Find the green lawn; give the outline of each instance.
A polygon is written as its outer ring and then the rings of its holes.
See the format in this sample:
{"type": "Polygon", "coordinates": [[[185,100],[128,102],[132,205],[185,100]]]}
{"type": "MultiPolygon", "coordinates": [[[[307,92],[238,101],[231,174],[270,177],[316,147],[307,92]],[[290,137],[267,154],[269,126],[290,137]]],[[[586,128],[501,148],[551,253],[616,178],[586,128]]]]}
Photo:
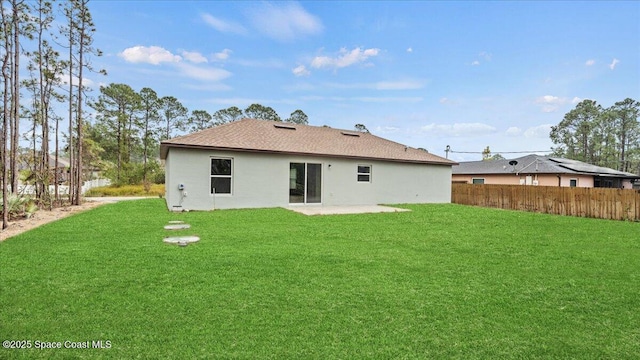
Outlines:
{"type": "Polygon", "coordinates": [[[409,205],[413,212],[309,217],[281,209],[235,210],[170,214],[160,198],[111,204],[53,223],[0,243],[0,340],[61,341],[110,341],[110,349],[0,350],[0,358],[248,358],[300,359],[403,358],[539,358],[614,359],[637,358],[640,353],[640,223],[566,217],[449,205],[409,205]],[[181,234],[201,236],[201,242],[184,247],[162,243],[168,220],[186,220],[193,228],[181,234]]]}

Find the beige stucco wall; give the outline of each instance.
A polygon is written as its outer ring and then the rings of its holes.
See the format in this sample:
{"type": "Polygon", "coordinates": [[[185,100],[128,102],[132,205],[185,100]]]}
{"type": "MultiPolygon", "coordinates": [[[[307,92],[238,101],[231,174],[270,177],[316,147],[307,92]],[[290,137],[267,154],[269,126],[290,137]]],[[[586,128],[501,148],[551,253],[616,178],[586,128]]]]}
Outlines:
{"type": "Polygon", "coordinates": [[[501,174],[479,175],[454,174],[451,181],[460,182],[472,183],[472,179],[484,179],[486,184],[520,185],[522,180],[526,185],[527,181],[527,176],[531,176],[531,186],[534,180],[538,180],[538,186],[558,186],[560,179],[560,186],[569,187],[571,179],[577,179],[577,187],[594,187],[593,176],[577,175],[561,175],[559,180],[558,175],[552,174],[501,174]]]}
{"type": "Polygon", "coordinates": [[[365,161],[320,157],[240,152],[226,152],[190,149],[171,148],[168,153],[166,163],[166,199],[168,208],[172,210],[176,206],[191,210],[204,210],[234,208],[283,207],[289,206],[289,162],[322,163],[322,205],[360,205],[406,203],[449,203],[451,196],[451,166],[398,163],[375,161],[365,161]],[[233,158],[232,178],[232,194],[210,194],[210,157],[233,158]],[[371,183],[357,182],[357,165],[371,165],[371,183]],[[184,184],[184,191],[178,190],[178,184],[184,184]]]}

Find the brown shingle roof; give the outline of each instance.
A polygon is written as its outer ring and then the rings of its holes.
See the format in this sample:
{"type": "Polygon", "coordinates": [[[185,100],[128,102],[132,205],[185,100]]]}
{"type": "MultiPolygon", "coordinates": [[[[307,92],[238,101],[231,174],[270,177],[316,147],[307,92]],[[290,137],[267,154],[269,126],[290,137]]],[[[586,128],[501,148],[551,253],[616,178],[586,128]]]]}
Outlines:
{"type": "Polygon", "coordinates": [[[161,158],[166,159],[169,148],[173,147],[276,153],[370,159],[403,162],[455,165],[453,161],[434,155],[423,150],[419,150],[366,133],[322,127],[249,119],[238,121],[210,128],[194,133],[161,142],[161,158]]]}

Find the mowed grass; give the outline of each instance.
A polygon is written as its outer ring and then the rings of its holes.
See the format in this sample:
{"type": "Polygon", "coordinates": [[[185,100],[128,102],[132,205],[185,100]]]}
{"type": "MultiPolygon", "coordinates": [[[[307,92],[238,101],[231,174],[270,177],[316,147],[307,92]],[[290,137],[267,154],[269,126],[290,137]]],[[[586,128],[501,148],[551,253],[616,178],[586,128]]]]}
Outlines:
{"type": "Polygon", "coordinates": [[[170,214],[160,198],[111,204],[53,223],[0,243],[0,340],[63,341],[110,341],[110,349],[0,350],[0,358],[244,358],[248,359],[457,358],[542,358],[617,359],[636,358],[640,352],[640,224],[476,208],[449,204],[404,206],[413,212],[309,217],[281,209],[235,210],[170,214]],[[201,236],[201,242],[182,247],[161,242],[169,232],[162,228],[170,220],[185,220],[193,228],[180,234],[201,236]]]}

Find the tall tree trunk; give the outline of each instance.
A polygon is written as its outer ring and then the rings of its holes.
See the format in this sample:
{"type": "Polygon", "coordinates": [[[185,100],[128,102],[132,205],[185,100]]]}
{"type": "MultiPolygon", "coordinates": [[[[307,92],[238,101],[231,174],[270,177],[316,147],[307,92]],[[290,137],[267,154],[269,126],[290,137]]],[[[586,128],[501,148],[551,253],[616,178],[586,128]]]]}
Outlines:
{"type": "Polygon", "coordinates": [[[59,119],[56,115],[55,128],[55,141],[54,160],[55,164],[54,171],[54,190],[56,207],[60,206],[59,183],[60,182],[58,165],[59,163],[59,119]]]}
{"type": "Polygon", "coordinates": [[[43,36],[44,26],[42,17],[43,13],[42,3],[39,7],[39,13],[38,34],[37,38],[38,42],[38,54],[36,55],[38,59],[38,79],[39,101],[38,112],[41,118],[42,141],[41,146],[42,171],[41,184],[42,196],[40,200],[51,210],[52,207],[49,190],[51,165],[49,159],[49,140],[48,103],[47,88],[45,76],[45,65],[48,60],[43,47],[43,36]]]}
{"type": "Polygon", "coordinates": [[[69,20],[69,92],[68,115],[69,122],[68,143],[69,169],[67,186],[68,184],[68,196],[70,203],[73,203],[75,187],[75,172],[76,166],[75,161],[73,141],[73,108],[74,104],[73,79],[73,47],[74,43],[73,38],[73,9],[70,9],[69,20]]]}
{"type": "Polygon", "coordinates": [[[22,6],[23,1],[12,0],[13,14],[12,20],[13,24],[13,57],[14,55],[12,72],[13,74],[12,105],[12,115],[11,113],[12,122],[11,131],[12,129],[10,162],[11,174],[11,186],[13,194],[17,193],[18,178],[17,161],[19,138],[19,131],[20,110],[19,95],[20,91],[19,74],[20,70],[19,66],[20,62],[20,42],[19,38],[20,32],[20,9],[22,6]]]}
{"type": "Polygon", "coordinates": [[[81,28],[79,33],[80,37],[78,42],[79,46],[78,73],[78,88],[76,121],[77,131],[77,145],[76,168],[76,175],[75,184],[76,188],[74,192],[75,198],[74,196],[73,205],[81,205],[81,190],[83,183],[82,175],[83,171],[82,155],[83,149],[83,120],[82,116],[83,72],[84,34],[85,36],[84,20],[86,5],[83,0],[82,5],[81,28]]]}
{"type": "Polygon", "coordinates": [[[2,229],[8,228],[8,211],[6,210],[8,206],[8,153],[7,143],[8,141],[9,113],[9,87],[11,78],[9,68],[9,63],[11,47],[10,44],[11,41],[8,33],[9,27],[7,23],[4,6],[4,0],[0,4],[0,14],[2,21],[2,32],[4,35],[4,44],[6,51],[3,58],[2,65],[3,89],[3,115],[2,136],[1,140],[2,150],[0,155],[2,184],[2,229]]]}
{"type": "Polygon", "coordinates": [[[143,183],[146,187],[148,185],[146,185],[148,181],[147,177],[148,149],[149,124],[150,119],[149,118],[149,111],[148,107],[147,107],[145,115],[145,124],[143,140],[143,183]]]}
{"type": "Polygon", "coordinates": [[[3,111],[2,142],[1,164],[2,170],[2,203],[3,207],[2,216],[2,229],[6,229],[8,226],[8,211],[6,210],[8,207],[8,175],[8,169],[7,167],[8,163],[7,150],[8,131],[9,107],[7,106],[9,101],[9,95],[8,97],[9,90],[8,86],[9,82],[9,77],[7,73],[8,61],[7,57],[5,57],[3,63],[2,70],[4,81],[3,104],[4,104],[3,111]]]}

